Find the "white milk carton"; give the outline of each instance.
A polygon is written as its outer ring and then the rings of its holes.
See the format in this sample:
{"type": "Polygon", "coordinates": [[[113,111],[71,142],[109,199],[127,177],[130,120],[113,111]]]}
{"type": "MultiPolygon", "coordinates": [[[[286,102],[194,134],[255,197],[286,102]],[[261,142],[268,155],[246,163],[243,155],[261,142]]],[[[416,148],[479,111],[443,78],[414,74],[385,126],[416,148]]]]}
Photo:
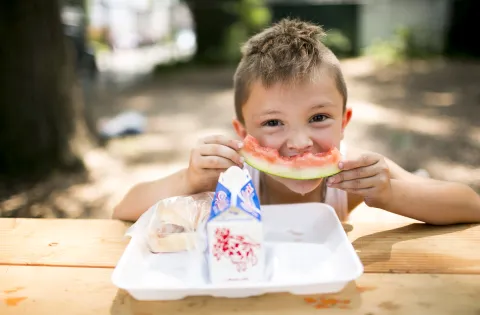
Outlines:
{"type": "Polygon", "coordinates": [[[248,171],[232,166],[220,175],[212,203],[211,212],[207,222],[208,252],[208,260],[210,280],[213,283],[218,283],[234,281],[261,281],[264,277],[265,255],[263,230],[260,203],[248,171]]]}

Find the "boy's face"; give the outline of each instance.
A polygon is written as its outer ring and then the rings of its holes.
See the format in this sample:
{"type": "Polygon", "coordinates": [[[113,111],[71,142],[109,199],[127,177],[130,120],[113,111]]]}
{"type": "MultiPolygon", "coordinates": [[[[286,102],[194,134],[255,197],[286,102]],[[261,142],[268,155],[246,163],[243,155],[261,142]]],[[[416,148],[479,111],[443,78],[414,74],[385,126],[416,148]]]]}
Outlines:
{"type": "MultiPolygon", "coordinates": [[[[260,145],[277,149],[281,156],[294,156],[306,152],[318,153],[328,151],[331,146],[339,148],[340,142],[343,138],[343,132],[351,117],[351,111],[349,107],[344,113],[342,96],[336,87],[334,79],[326,73],[320,75],[316,82],[300,85],[287,85],[277,84],[267,89],[258,81],[252,85],[248,100],[243,107],[244,125],[237,120],[233,121],[234,128],[240,137],[244,138],[247,133],[258,139],[260,145]]],[[[284,185],[292,191],[301,194],[309,193],[319,186],[323,179],[309,180],[294,180],[268,175],[284,185]]]]}

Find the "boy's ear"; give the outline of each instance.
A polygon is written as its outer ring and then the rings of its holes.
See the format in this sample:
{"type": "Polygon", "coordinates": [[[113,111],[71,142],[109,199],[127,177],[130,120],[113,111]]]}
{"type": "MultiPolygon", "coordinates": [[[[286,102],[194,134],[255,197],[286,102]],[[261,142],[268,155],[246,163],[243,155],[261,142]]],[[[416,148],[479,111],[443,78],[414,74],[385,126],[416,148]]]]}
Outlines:
{"type": "Polygon", "coordinates": [[[232,124],[234,129],[236,133],[240,138],[240,139],[244,139],[245,138],[247,134],[246,130],[244,126],[238,119],[234,118],[232,121],[232,124]]]}
{"type": "Polygon", "coordinates": [[[348,107],[347,107],[343,116],[342,123],[342,140],[344,137],[344,131],[346,127],[350,121],[352,116],[352,108],[348,107]]]}

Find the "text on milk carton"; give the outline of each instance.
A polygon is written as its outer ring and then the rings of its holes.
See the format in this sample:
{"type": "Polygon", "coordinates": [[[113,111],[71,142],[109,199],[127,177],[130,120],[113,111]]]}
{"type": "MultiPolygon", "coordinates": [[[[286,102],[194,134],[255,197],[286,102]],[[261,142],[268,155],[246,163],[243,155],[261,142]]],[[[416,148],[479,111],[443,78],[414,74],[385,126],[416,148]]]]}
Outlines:
{"type": "Polygon", "coordinates": [[[258,281],[263,279],[264,267],[263,227],[259,200],[248,172],[235,166],[220,175],[212,205],[210,216],[207,225],[208,245],[208,257],[210,280],[216,283],[221,282],[245,280],[250,281],[258,281]]]}

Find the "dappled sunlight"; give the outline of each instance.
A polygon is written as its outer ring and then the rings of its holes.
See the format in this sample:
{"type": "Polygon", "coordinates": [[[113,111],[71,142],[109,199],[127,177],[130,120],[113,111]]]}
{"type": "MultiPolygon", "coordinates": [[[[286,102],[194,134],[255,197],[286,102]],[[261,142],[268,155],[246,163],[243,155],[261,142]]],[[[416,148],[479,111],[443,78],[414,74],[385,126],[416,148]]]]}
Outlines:
{"type": "Polygon", "coordinates": [[[142,95],[138,95],[125,100],[124,105],[127,108],[143,112],[144,111],[151,110],[154,105],[154,98],[150,96],[142,95]]]}
{"type": "Polygon", "coordinates": [[[21,193],[12,196],[7,200],[2,203],[1,207],[2,211],[4,211],[7,213],[26,205],[28,201],[28,198],[26,193],[21,193]]]}
{"type": "Polygon", "coordinates": [[[117,139],[111,142],[108,147],[109,153],[114,157],[122,160],[126,164],[169,163],[181,159],[189,152],[183,150],[182,135],[168,134],[164,135],[160,134],[146,134],[131,138],[117,139]]]}
{"type": "Polygon", "coordinates": [[[415,223],[419,223],[420,221],[403,216],[399,215],[377,208],[370,207],[365,204],[366,203],[362,203],[354,209],[351,213],[348,221],[357,223],[362,222],[381,222],[385,223],[390,222],[415,223]]]}
{"type": "Polygon", "coordinates": [[[480,102],[480,91],[477,86],[480,79],[480,64],[471,63],[449,62],[438,60],[428,60],[423,61],[414,61],[389,67],[378,68],[369,73],[365,71],[360,74],[354,74],[347,76],[351,97],[377,104],[385,108],[392,108],[402,111],[406,115],[419,114],[426,117],[437,118],[453,118],[458,119],[462,125],[476,125],[480,117],[478,106],[480,102]]]}
{"type": "MultiPolygon", "coordinates": [[[[226,130],[228,129],[216,128],[208,128],[206,129],[200,130],[195,134],[197,135],[196,139],[205,137],[211,135],[223,135],[227,136],[234,137],[234,132],[232,129],[226,130]]],[[[193,140],[194,140],[194,138],[190,139],[193,140]]]]}
{"type": "MultiPolygon", "coordinates": [[[[457,180],[471,185],[480,190],[474,179],[480,177],[478,173],[478,154],[480,139],[480,127],[476,124],[469,123],[471,116],[466,101],[477,89],[467,88],[454,81],[447,85],[444,81],[451,75],[449,69],[435,78],[449,89],[442,90],[440,85],[435,89],[428,85],[409,83],[407,74],[428,75],[433,71],[447,67],[441,62],[418,62],[408,67],[397,67],[389,73],[381,74],[374,63],[364,58],[341,61],[349,87],[349,104],[353,109],[352,121],[346,130],[345,139],[348,144],[381,153],[391,158],[410,171],[425,167],[434,178],[457,180]],[[362,77],[375,76],[379,72],[381,83],[362,77]],[[449,108],[457,108],[453,115],[441,111],[449,108]],[[467,91],[467,95],[458,96],[461,91],[467,91]]],[[[123,97],[122,108],[133,109],[136,103],[150,105],[137,105],[147,116],[147,134],[112,141],[107,148],[111,157],[121,164],[120,168],[109,175],[97,175],[96,189],[105,191],[108,196],[104,208],[109,212],[129,188],[138,182],[160,178],[187,166],[190,151],[202,137],[214,134],[222,134],[236,137],[230,123],[235,114],[233,103],[233,90],[230,85],[233,71],[228,69],[207,73],[200,71],[177,76],[151,84],[123,97]]],[[[378,209],[368,207],[363,204],[352,214],[353,218],[371,218],[386,221],[397,221],[406,219],[378,209]]]]}
{"type": "Polygon", "coordinates": [[[442,60],[413,61],[388,67],[375,67],[368,59],[348,63],[353,68],[346,68],[346,79],[349,84],[349,104],[353,110],[352,120],[346,131],[346,141],[363,148],[384,154],[408,170],[413,171],[420,168],[426,169],[432,177],[447,180],[453,180],[468,184],[480,193],[479,179],[480,157],[480,91],[477,86],[480,79],[480,65],[473,63],[447,62],[442,60]]]}
{"type": "Polygon", "coordinates": [[[373,124],[365,126],[367,133],[367,138],[373,138],[379,145],[370,149],[389,157],[409,171],[413,171],[419,168],[426,168],[426,163],[432,159],[440,159],[445,161],[452,162],[475,167],[479,165],[478,153],[480,150],[480,143],[470,141],[460,133],[455,133],[447,137],[435,137],[415,132],[411,130],[400,129],[384,124],[373,124]]]}
{"type": "MultiPolygon", "coordinates": [[[[41,189],[35,188],[27,193],[14,195],[9,199],[0,203],[0,208],[22,215],[33,215],[49,217],[78,217],[107,218],[111,216],[112,210],[130,188],[139,182],[153,180],[166,176],[188,165],[190,151],[202,137],[214,134],[221,134],[236,138],[231,123],[234,114],[232,81],[233,69],[196,70],[166,77],[161,77],[115,94],[110,102],[98,104],[93,110],[97,117],[112,117],[120,112],[134,110],[146,115],[146,133],[109,140],[105,147],[89,151],[84,157],[89,174],[88,178],[70,179],[55,177],[41,189]]],[[[438,62],[418,62],[411,65],[380,69],[368,59],[361,58],[341,61],[349,87],[349,105],[353,110],[353,119],[345,131],[346,146],[354,146],[386,155],[411,172],[423,167],[435,178],[457,181],[468,184],[480,192],[480,124],[480,92],[475,84],[475,66],[455,64],[451,65],[438,62]]],[[[370,218],[386,221],[394,221],[406,219],[378,209],[370,208],[363,204],[351,215],[356,221],[370,218]]]]}
{"type": "Polygon", "coordinates": [[[107,210],[109,217],[111,212],[115,206],[123,197],[130,188],[141,182],[150,181],[167,176],[185,167],[188,165],[188,160],[180,163],[176,162],[172,162],[167,164],[163,163],[153,163],[131,166],[125,169],[124,172],[115,174],[112,178],[112,181],[106,181],[97,188],[104,190],[108,189],[109,197],[105,202],[104,208],[107,210]]]}
{"type": "Polygon", "coordinates": [[[375,71],[377,67],[374,61],[370,58],[363,57],[365,58],[352,58],[340,60],[342,70],[347,79],[352,79],[370,74],[375,71]]]}
{"type": "Polygon", "coordinates": [[[445,107],[455,105],[456,101],[456,94],[451,92],[425,92],[423,96],[423,103],[427,105],[428,106],[436,106],[445,107]]]}
{"type": "Polygon", "coordinates": [[[408,92],[406,88],[402,86],[393,86],[390,91],[390,92],[391,97],[398,98],[396,99],[406,98],[408,94],[408,92]]]}
{"type": "Polygon", "coordinates": [[[427,168],[439,178],[452,181],[458,182],[462,182],[472,186],[478,191],[480,191],[480,162],[475,166],[467,166],[463,164],[447,161],[434,157],[426,163],[427,168]]]}
{"type": "MultiPolygon", "coordinates": [[[[406,114],[402,111],[394,109],[385,108],[377,104],[353,100],[349,103],[353,110],[353,115],[352,119],[357,122],[360,122],[368,124],[374,123],[379,124],[384,124],[394,128],[413,131],[419,133],[436,137],[443,137],[452,135],[455,129],[456,125],[460,123],[458,120],[451,120],[447,118],[433,117],[428,117],[416,114],[406,114]]],[[[472,135],[475,131],[479,132],[480,128],[472,128],[472,135]]]]}
{"type": "Polygon", "coordinates": [[[178,114],[162,115],[157,115],[148,119],[148,128],[149,132],[153,132],[158,133],[162,132],[167,133],[177,132],[180,133],[186,133],[193,132],[202,127],[202,122],[198,116],[192,113],[176,113],[178,114]]]}
{"type": "Polygon", "coordinates": [[[434,59],[424,60],[420,59],[407,61],[407,62],[388,65],[387,67],[377,62],[372,58],[366,56],[363,57],[341,60],[342,69],[345,75],[352,79],[360,79],[367,75],[373,75],[376,77],[380,78],[380,81],[384,81],[388,78],[404,74],[427,74],[440,69],[451,66],[451,64],[442,59],[434,59]]]}
{"type": "Polygon", "coordinates": [[[88,152],[84,156],[84,161],[88,169],[95,170],[94,176],[100,170],[100,175],[104,172],[114,172],[122,170],[123,165],[122,161],[114,159],[113,157],[106,152],[102,150],[96,149],[98,150],[92,150],[88,152]],[[108,165],[108,167],[104,168],[105,165],[108,165]]]}
{"type": "Polygon", "coordinates": [[[438,60],[414,60],[409,63],[407,68],[408,70],[417,74],[426,74],[446,65],[445,61],[441,59],[436,59],[438,60]]]}
{"type": "Polygon", "coordinates": [[[222,91],[219,91],[214,93],[210,96],[209,100],[213,104],[219,109],[226,113],[229,112],[235,113],[234,112],[233,88],[229,88],[231,89],[226,89],[222,91]]]}

